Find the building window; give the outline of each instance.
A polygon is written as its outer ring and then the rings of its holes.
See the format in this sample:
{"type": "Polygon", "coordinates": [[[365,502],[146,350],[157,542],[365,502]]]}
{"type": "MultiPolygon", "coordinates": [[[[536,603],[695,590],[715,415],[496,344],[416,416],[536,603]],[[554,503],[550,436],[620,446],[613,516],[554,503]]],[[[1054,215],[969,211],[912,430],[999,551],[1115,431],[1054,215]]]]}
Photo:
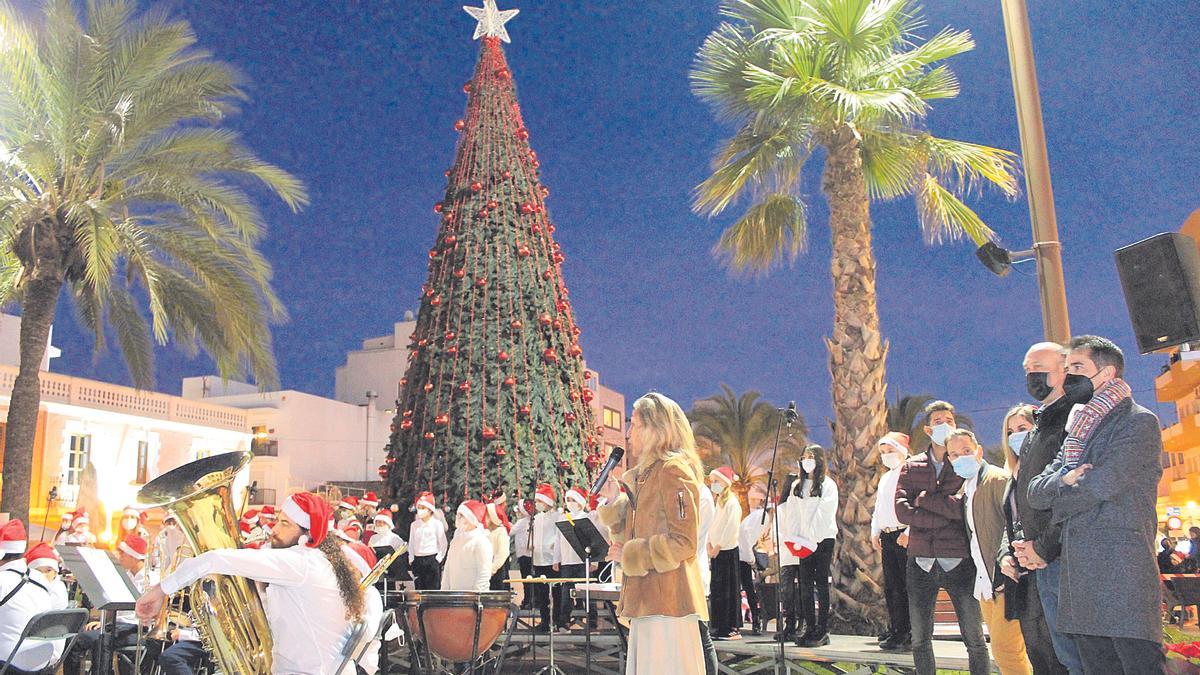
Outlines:
{"type": "Polygon", "coordinates": [[[257,488],[254,500],[254,504],[275,505],[277,497],[275,488],[257,488]]]}
{"type": "Polygon", "coordinates": [[[195,451],[195,460],[206,458],[212,455],[213,453],[212,449],[202,448],[195,451]]]}
{"type": "Polygon", "coordinates": [[[622,431],[622,412],[607,407],[603,407],[603,417],[602,422],[605,427],[618,431],[622,431]]]}
{"type": "Polygon", "coordinates": [[[70,438],[68,454],[67,481],[68,486],[77,487],[81,484],[83,472],[90,462],[90,435],[72,434],[70,438]]]}
{"type": "Polygon", "coordinates": [[[135,482],[142,485],[148,481],[149,450],[149,443],[144,440],[137,441],[137,469],[135,482]]]}

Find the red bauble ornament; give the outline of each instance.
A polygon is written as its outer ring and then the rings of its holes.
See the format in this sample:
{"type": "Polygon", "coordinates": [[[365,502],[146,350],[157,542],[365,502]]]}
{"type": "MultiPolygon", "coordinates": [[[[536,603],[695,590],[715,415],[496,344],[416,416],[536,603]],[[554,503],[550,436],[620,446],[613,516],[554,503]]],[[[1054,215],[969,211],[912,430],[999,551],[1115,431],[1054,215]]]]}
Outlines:
{"type": "Polygon", "coordinates": [[[587,445],[592,448],[598,447],[598,442],[595,437],[589,436],[586,440],[587,445]]]}
{"type": "Polygon", "coordinates": [[[477,212],[477,217],[481,219],[487,218],[490,213],[486,207],[477,212]]]}
{"type": "Polygon", "coordinates": [[[460,132],[465,129],[466,124],[464,120],[460,119],[454,123],[454,129],[460,132]]]}
{"type": "Polygon", "coordinates": [[[500,351],[497,355],[497,359],[501,362],[504,362],[510,359],[509,354],[505,351],[500,351]]]}
{"type": "Polygon", "coordinates": [[[543,198],[547,198],[549,196],[550,192],[549,188],[545,186],[541,186],[541,193],[543,197],[543,198]]]}
{"type": "Polygon", "coordinates": [[[518,411],[521,416],[525,417],[529,417],[531,414],[531,409],[530,405],[526,404],[519,407],[518,411]]]}
{"type": "Polygon", "coordinates": [[[569,412],[564,415],[565,422],[569,423],[573,423],[576,421],[577,417],[573,412],[569,412]]]}
{"type": "Polygon", "coordinates": [[[595,373],[592,371],[588,370],[584,370],[583,372],[583,376],[585,380],[589,380],[595,377],[595,373]]]}
{"type": "Polygon", "coordinates": [[[489,200],[485,206],[490,210],[497,209],[499,205],[497,201],[493,200],[489,200]]]}
{"type": "Polygon", "coordinates": [[[534,213],[535,209],[533,205],[528,203],[520,204],[520,213],[527,215],[534,213]]]}
{"type": "Polygon", "coordinates": [[[435,307],[440,306],[441,302],[440,296],[435,296],[430,299],[430,305],[435,307]]]}
{"type": "Polygon", "coordinates": [[[381,480],[386,480],[389,472],[387,465],[380,465],[377,470],[377,473],[381,480]]]}
{"type": "Polygon", "coordinates": [[[565,472],[570,470],[570,465],[567,461],[563,460],[558,462],[558,469],[565,472]]]}
{"type": "Polygon", "coordinates": [[[547,313],[542,313],[538,318],[539,323],[543,326],[549,326],[553,320],[551,316],[547,313]]]}
{"type": "Polygon", "coordinates": [[[446,169],[444,172],[444,176],[449,178],[452,172],[451,169],[446,169]]]}
{"type": "Polygon", "coordinates": [[[547,348],[543,353],[544,359],[549,362],[553,363],[558,361],[558,356],[556,352],[553,348],[547,348]]]}
{"type": "Polygon", "coordinates": [[[506,180],[508,180],[512,179],[513,175],[510,171],[506,170],[501,173],[501,177],[506,180]]]}
{"type": "Polygon", "coordinates": [[[513,320],[510,324],[511,329],[515,331],[520,331],[523,327],[522,321],[517,320],[513,320]]]}
{"type": "Polygon", "coordinates": [[[569,395],[570,400],[575,401],[580,400],[581,396],[578,391],[571,391],[569,395]]]}
{"type": "Polygon", "coordinates": [[[446,350],[447,355],[456,355],[460,352],[456,345],[450,345],[446,350]]]}
{"type": "Polygon", "coordinates": [[[521,140],[528,140],[529,136],[529,132],[526,128],[522,127],[516,131],[516,136],[521,140]]]}
{"type": "Polygon", "coordinates": [[[436,416],[434,421],[437,425],[441,426],[445,426],[449,424],[449,417],[447,413],[443,413],[436,416]]]}
{"type": "Polygon", "coordinates": [[[447,331],[444,335],[444,340],[450,341],[454,340],[457,336],[454,331],[447,331]]]}
{"type": "Polygon", "coordinates": [[[589,389],[584,389],[582,393],[582,397],[584,401],[590,403],[594,398],[594,393],[589,389]]]}
{"type": "Polygon", "coordinates": [[[510,72],[508,68],[501,68],[495,71],[495,76],[501,79],[506,79],[510,76],[510,72]]]}
{"type": "Polygon", "coordinates": [[[412,420],[403,420],[401,423],[400,428],[407,431],[412,428],[413,424],[412,420]]]}
{"type": "Polygon", "coordinates": [[[530,256],[530,249],[526,246],[522,245],[517,247],[517,251],[518,255],[523,258],[530,256]]]}
{"type": "Polygon", "coordinates": [[[560,300],[556,304],[556,309],[559,313],[563,313],[567,311],[568,306],[566,302],[560,300]]]}
{"type": "Polygon", "coordinates": [[[485,287],[487,283],[487,279],[484,277],[478,277],[474,283],[476,287],[481,288],[485,287]]]}
{"type": "Polygon", "coordinates": [[[441,213],[443,210],[443,203],[441,202],[437,202],[434,206],[434,212],[437,213],[441,213]]]}
{"type": "Polygon", "coordinates": [[[509,376],[504,379],[502,384],[506,387],[514,387],[516,382],[514,377],[509,376]]]}
{"type": "Polygon", "coordinates": [[[476,181],[470,184],[470,188],[472,192],[480,192],[483,186],[480,182],[476,181]]]}
{"type": "Polygon", "coordinates": [[[554,263],[559,264],[565,261],[565,256],[561,253],[554,253],[552,257],[554,263]]]}
{"type": "Polygon", "coordinates": [[[427,393],[432,391],[434,387],[433,383],[431,382],[427,382],[424,386],[424,391],[427,393]]]}
{"type": "MultiPolygon", "coordinates": [[[[401,378],[399,383],[401,387],[406,386],[408,382],[407,378],[401,378]]],[[[411,414],[411,410],[407,412],[411,414]]]]}
{"type": "Polygon", "coordinates": [[[593,470],[599,466],[601,461],[599,456],[594,454],[589,454],[585,459],[584,463],[589,470],[593,470]]]}
{"type": "Polygon", "coordinates": [[[472,86],[471,82],[468,82],[464,84],[462,88],[464,93],[468,93],[472,90],[472,86]]]}
{"type": "Polygon", "coordinates": [[[482,438],[489,441],[495,439],[497,435],[496,430],[492,427],[486,426],[482,428],[481,434],[482,438]]]}
{"type": "Polygon", "coordinates": [[[543,279],[548,281],[549,280],[553,278],[553,271],[548,269],[549,270],[545,270],[542,274],[543,279]]]}
{"type": "Polygon", "coordinates": [[[535,234],[539,234],[541,231],[541,226],[536,223],[531,226],[531,233],[535,234]]]}
{"type": "Polygon", "coordinates": [[[535,169],[540,167],[540,161],[536,160],[533,160],[532,165],[535,169]]]}
{"type": "Polygon", "coordinates": [[[554,329],[559,330],[561,330],[563,325],[561,320],[557,319],[555,319],[552,324],[554,329]]]}
{"type": "Polygon", "coordinates": [[[469,381],[465,381],[460,383],[458,387],[459,391],[464,393],[469,392],[471,386],[469,381]]]}
{"type": "Polygon", "coordinates": [[[459,268],[453,272],[453,276],[458,279],[461,279],[465,277],[465,269],[459,268]]]}
{"type": "Polygon", "coordinates": [[[391,424],[390,426],[389,424],[389,430],[391,433],[395,433],[397,429],[396,425],[395,424],[391,424]]]}
{"type": "Polygon", "coordinates": [[[573,357],[578,357],[582,355],[582,348],[578,345],[573,345],[568,349],[568,354],[573,357]]]}
{"type": "Polygon", "coordinates": [[[503,447],[497,447],[494,452],[496,456],[500,457],[504,457],[507,453],[503,447]]]}
{"type": "Polygon", "coordinates": [[[437,249],[430,249],[428,256],[431,260],[436,258],[438,254],[438,253],[437,249]]]}
{"type": "Polygon", "coordinates": [[[418,348],[423,348],[428,345],[428,340],[426,339],[422,339],[417,342],[418,348]]]}
{"type": "Polygon", "coordinates": [[[549,233],[554,233],[556,230],[556,226],[553,224],[549,224],[547,229],[549,233]]]}
{"type": "Polygon", "coordinates": [[[451,234],[444,237],[444,244],[448,247],[452,247],[457,243],[457,239],[456,235],[451,234]]]}
{"type": "Polygon", "coordinates": [[[423,436],[425,440],[432,440],[435,438],[435,434],[432,432],[424,432],[423,436]]]}
{"type": "Polygon", "coordinates": [[[578,326],[574,326],[571,331],[573,336],[577,337],[581,334],[581,330],[578,326]]]}
{"type": "Polygon", "coordinates": [[[414,410],[410,409],[408,410],[403,411],[402,416],[405,418],[410,418],[413,416],[414,410]]]}

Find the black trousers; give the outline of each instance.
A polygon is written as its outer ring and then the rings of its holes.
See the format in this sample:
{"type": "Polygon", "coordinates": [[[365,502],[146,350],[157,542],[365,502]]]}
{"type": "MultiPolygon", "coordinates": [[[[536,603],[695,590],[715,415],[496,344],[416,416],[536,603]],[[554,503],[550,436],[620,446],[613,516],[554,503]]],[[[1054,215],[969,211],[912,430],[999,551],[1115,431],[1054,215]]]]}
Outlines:
{"type": "Polygon", "coordinates": [[[1132,638],[1119,638],[1079,635],[1071,635],[1078,648],[1084,669],[1085,675],[1115,675],[1119,673],[1126,675],[1161,675],[1164,671],[1165,656],[1163,647],[1160,643],[1132,638]]]}
{"type": "Polygon", "coordinates": [[[739,560],[738,567],[741,589],[746,595],[753,624],[759,624],[760,620],[760,608],[758,596],[754,581],[754,573],[753,564],[739,560]]]}
{"type": "Polygon", "coordinates": [[[810,555],[800,561],[798,578],[800,603],[808,632],[822,633],[827,632],[830,600],[829,581],[831,564],[834,547],[834,538],[827,538],[819,543],[816,550],[810,555]]]}
{"type": "MultiPolygon", "coordinates": [[[[572,583],[554,584],[555,600],[556,604],[554,622],[556,627],[569,627],[574,607],[574,602],[571,596],[571,591],[576,584],[572,583]]],[[[583,578],[586,574],[586,566],[582,563],[577,564],[561,564],[558,576],[562,578],[583,578]]]]}
{"type": "Polygon", "coordinates": [[[740,582],[738,576],[738,549],[735,547],[730,549],[721,551],[711,559],[711,570],[710,593],[711,604],[710,623],[713,634],[717,636],[727,636],[741,627],[740,612],[740,582]]]}
{"type": "MultiPolygon", "coordinates": [[[[549,604],[550,600],[550,585],[542,583],[527,584],[527,592],[532,589],[533,605],[539,612],[540,618],[540,625],[549,625],[551,617],[549,604]]],[[[544,576],[548,578],[556,578],[560,575],[549,565],[533,565],[533,576],[544,576]]],[[[557,596],[555,600],[557,605],[557,596]]]]}
{"type": "Polygon", "coordinates": [[[700,637],[704,658],[706,675],[718,675],[718,659],[708,622],[702,621],[697,622],[700,633],[700,637]]]}
{"type": "Polygon", "coordinates": [[[906,638],[911,635],[906,579],[907,549],[896,542],[905,531],[899,530],[892,532],[885,532],[880,535],[881,545],[884,591],[889,619],[889,634],[898,638],[906,638]]]}
{"type": "MultiPolygon", "coordinates": [[[[518,569],[522,578],[530,578],[533,574],[532,558],[529,556],[521,556],[517,558],[518,569]]],[[[528,609],[532,607],[532,588],[524,584],[521,607],[524,609],[528,609]]]]}
{"type": "Polygon", "coordinates": [[[969,672],[973,675],[989,675],[991,671],[989,650],[983,634],[981,609],[978,600],[974,597],[975,565],[971,558],[963,558],[949,571],[945,571],[935,560],[927,573],[914,559],[910,557],[907,568],[907,589],[909,594],[910,620],[912,629],[914,666],[918,675],[936,675],[936,663],[933,645],[933,638],[936,603],[939,589],[945,589],[953,604],[961,635],[967,649],[969,672]]]}
{"type": "Polygon", "coordinates": [[[799,607],[798,586],[799,564],[782,565],[777,592],[780,594],[780,600],[786,625],[794,627],[797,621],[799,607]]]}
{"type": "Polygon", "coordinates": [[[201,642],[189,640],[182,640],[175,643],[161,653],[158,663],[164,675],[193,675],[208,656],[201,642]]]}
{"type": "Polygon", "coordinates": [[[1026,652],[1031,664],[1033,675],[1069,675],[1069,670],[1059,662],[1052,643],[1052,635],[1041,608],[1041,603],[1036,586],[1036,574],[1029,573],[1023,578],[1026,603],[1034,606],[1027,610],[1018,617],[1026,648],[1026,652]]]}
{"type": "Polygon", "coordinates": [[[415,556],[411,568],[414,579],[414,585],[417,590],[436,590],[440,589],[441,568],[435,555],[415,556]]]}
{"type": "MultiPolygon", "coordinates": [[[[70,653],[66,657],[63,666],[64,675],[74,675],[81,674],[84,656],[90,654],[92,662],[91,673],[100,674],[107,674],[111,669],[98,662],[97,655],[101,634],[100,630],[85,630],[78,635],[70,653]]],[[[131,646],[137,644],[137,626],[128,624],[116,623],[109,634],[111,650],[121,647],[131,646]]],[[[132,672],[132,669],[121,662],[122,675],[128,675],[125,671],[132,672]]],[[[110,658],[114,651],[109,651],[110,658]]]]}
{"type": "Polygon", "coordinates": [[[490,590],[497,591],[503,591],[510,590],[511,584],[502,583],[508,578],[509,567],[511,560],[511,556],[504,561],[504,562],[498,570],[490,579],[489,586],[490,590]]]}

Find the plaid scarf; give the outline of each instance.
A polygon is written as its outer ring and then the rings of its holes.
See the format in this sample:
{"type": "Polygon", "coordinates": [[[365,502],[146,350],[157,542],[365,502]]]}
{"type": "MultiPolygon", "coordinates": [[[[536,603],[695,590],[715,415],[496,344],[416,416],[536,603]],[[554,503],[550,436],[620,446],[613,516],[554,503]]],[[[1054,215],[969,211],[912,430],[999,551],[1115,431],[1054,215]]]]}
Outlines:
{"type": "Polygon", "coordinates": [[[1131,387],[1120,378],[1108,381],[1096,392],[1088,403],[1076,406],[1067,427],[1067,436],[1062,445],[1066,466],[1075,467],[1083,453],[1085,444],[1103,419],[1121,402],[1131,397],[1131,387]]]}

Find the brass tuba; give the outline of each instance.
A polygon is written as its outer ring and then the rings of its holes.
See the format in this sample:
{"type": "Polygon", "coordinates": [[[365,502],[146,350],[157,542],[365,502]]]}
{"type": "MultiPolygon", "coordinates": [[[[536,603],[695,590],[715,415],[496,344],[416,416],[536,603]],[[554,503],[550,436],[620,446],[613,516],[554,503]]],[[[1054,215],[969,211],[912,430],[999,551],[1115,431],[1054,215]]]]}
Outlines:
{"type": "MultiPolygon", "coordinates": [[[[211,550],[239,548],[240,539],[231,486],[235,476],[251,461],[252,455],[246,452],[232,452],[206,457],[181,466],[147,483],[138,493],[138,502],[148,508],[160,506],[176,517],[190,549],[197,555],[211,550]]],[[[243,577],[213,575],[202,579],[183,591],[190,601],[190,616],[208,653],[222,672],[240,675],[270,675],[272,668],[272,640],[264,608],[252,581],[243,577]]]]}

